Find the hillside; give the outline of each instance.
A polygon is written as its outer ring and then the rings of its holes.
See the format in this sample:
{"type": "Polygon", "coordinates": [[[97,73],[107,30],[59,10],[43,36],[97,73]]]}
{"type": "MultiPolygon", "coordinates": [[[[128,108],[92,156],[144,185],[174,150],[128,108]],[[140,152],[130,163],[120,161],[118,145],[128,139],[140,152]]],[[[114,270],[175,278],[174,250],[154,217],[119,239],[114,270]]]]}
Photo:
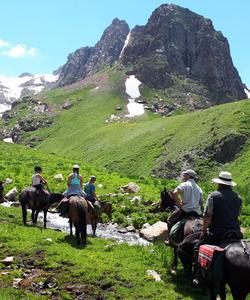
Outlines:
{"type": "MultiPolygon", "coordinates": [[[[248,155],[249,147],[249,104],[248,100],[216,106],[205,110],[166,117],[147,111],[143,116],[136,118],[125,118],[126,108],[124,76],[122,72],[112,73],[108,70],[99,74],[103,79],[99,82],[87,82],[85,87],[80,88],[75,86],[49,91],[39,96],[36,101],[42,100],[47,106],[47,110],[43,113],[34,113],[34,106],[38,106],[37,102],[22,103],[14,107],[13,111],[2,122],[2,130],[11,132],[12,136],[17,135],[17,140],[43,151],[82,159],[97,166],[129,176],[154,176],[164,178],[175,178],[183,168],[194,167],[204,178],[208,178],[222,168],[233,169],[243,180],[242,172],[236,171],[239,164],[234,161],[242,160],[248,155]],[[62,109],[62,105],[66,102],[72,105],[69,109],[62,109]],[[116,115],[120,119],[110,120],[112,114],[116,115]]],[[[148,89],[142,88],[142,93],[147,92],[143,98],[147,100],[148,89]]],[[[242,168],[247,170],[247,165],[243,164],[242,168]]]]}

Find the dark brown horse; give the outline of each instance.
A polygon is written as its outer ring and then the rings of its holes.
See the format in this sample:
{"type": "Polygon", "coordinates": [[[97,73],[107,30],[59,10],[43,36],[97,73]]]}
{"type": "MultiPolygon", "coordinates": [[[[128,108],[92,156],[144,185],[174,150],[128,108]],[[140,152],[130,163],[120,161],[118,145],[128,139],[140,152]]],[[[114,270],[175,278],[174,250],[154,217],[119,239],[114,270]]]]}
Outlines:
{"type": "MultiPolygon", "coordinates": [[[[178,233],[174,239],[170,237],[169,238],[170,243],[167,245],[170,245],[174,250],[174,260],[172,266],[174,269],[177,268],[178,262],[178,246],[186,237],[195,233],[197,231],[199,235],[200,234],[202,226],[203,220],[198,218],[190,217],[188,217],[187,221],[186,221],[184,226],[180,229],[178,233]]],[[[178,209],[175,203],[173,196],[173,192],[168,190],[164,188],[160,195],[161,200],[160,203],[160,207],[164,210],[168,210],[172,212],[178,209]]],[[[189,260],[185,260],[185,264],[182,260],[183,265],[185,269],[189,274],[192,273],[192,266],[193,260],[191,257],[189,260]]]]}
{"type": "Polygon", "coordinates": [[[22,208],[22,213],[23,221],[24,225],[26,225],[27,219],[27,208],[32,210],[31,211],[32,223],[35,224],[37,223],[37,218],[40,211],[43,211],[44,215],[44,228],[46,228],[47,216],[47,212],[49,208],[52,204],[56,202],[60,202],[63,197],[63,195],[58,193],[50,193],[46,194],[41,191],[37,191],[34,187],[29,187],[22,190],[19,196],[19,200],[22,208]]]}
{"type": "MultiPolygon", "coordinates": [[[[224,271],[225,277],[223,281],[219,282],[219,294],[221,300],[225,300],[226,296],[225,285],[228,284],[232,293],[234,300],[245,300],[247,296],[250,292],[250,242],[244,242],[243,240],[230,242],[226,240],[219,245],[225,247],[226,244],[230,244],[225,248],[224,271]]],[[[194,246],[198,239],[200,234],[194,234],[185,238],[178,248],[178,254],[184,264],[189,262],[193,257],[194,246]]],[[[216,300],[217,295],[215,287],[215,282],[205,281],[206,285],[210,288],[210,300],[216,300]]]]}

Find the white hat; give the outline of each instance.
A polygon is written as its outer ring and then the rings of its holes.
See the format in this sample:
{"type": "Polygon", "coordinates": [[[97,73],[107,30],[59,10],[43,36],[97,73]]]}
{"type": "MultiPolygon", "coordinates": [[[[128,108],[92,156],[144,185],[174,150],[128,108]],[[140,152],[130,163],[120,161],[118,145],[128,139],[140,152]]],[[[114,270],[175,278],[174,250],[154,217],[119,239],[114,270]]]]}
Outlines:
{"type": "Polygon", "coordinates": [[[73,169],[79,169],[80,168],[79,165],[75,164],[74,166],[73,164],[73,169]]]}
{"type": "Polygon", "coordinates": [[[193,178],[197,177],[196,176],[196,174],[194,170],[190,169],[187,170],[182,172],[182,174],[184,174],[188,175],[193,178]]]}
{"type": "Polygon", "coordinates": [[[222,171],[219,175],[219,177],[217,178],[212,179],[212,182],[219,184],[221,184],[229,186],[234,186],[238,185],[236,183],[232,181],[232,174],[229,172],[222,171]]]}

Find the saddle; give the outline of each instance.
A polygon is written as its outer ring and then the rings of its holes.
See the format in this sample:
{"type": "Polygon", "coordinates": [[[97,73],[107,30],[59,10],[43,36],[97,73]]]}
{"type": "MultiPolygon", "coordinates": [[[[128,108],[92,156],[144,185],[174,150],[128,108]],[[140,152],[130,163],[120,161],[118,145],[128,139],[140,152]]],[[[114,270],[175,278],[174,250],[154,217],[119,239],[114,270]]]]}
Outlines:
{"type": "Polygon", "coordinates": [[[197,219],[196,217],[191,216],[187,216],[179,221],[175,224],[173,226],[170,231],[170,235],[169,233],[170,239],[171,239],[175,242],[179,243],[180,242],[184,239],[184,232],[185,226],[188,221],[193,220],[194,222],[193,227],[192,225],[192,230],[191,234],[194,233],[199,232],[201,229],[201,225],[199,221],[201,219],[197,219]]]}

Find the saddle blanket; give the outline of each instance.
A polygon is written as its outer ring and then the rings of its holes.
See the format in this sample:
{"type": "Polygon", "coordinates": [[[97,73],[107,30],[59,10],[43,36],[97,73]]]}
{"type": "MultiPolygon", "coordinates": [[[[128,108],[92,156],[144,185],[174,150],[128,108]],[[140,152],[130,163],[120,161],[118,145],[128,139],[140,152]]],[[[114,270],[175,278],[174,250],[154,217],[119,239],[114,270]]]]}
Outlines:
{"type": "Polygon", "coordinates": [[[223,252],[226,250],[222,248],[217,246],[205,244],[206,245],[201,245],[199,249],[199,253],[198,260],[202,268],[206,269],[206,270],[210,269],[213,258],[216,252],[223,252]]]}

